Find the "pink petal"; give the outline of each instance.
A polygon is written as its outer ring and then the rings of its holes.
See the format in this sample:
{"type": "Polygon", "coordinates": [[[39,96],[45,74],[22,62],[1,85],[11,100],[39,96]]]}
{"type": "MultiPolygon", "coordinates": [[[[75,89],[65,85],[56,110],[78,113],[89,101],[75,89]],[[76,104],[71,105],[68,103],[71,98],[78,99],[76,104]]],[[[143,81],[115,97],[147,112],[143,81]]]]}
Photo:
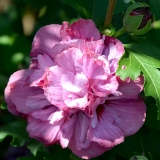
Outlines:
{"type": "Polygon", "coordinates": [[[57,66],[56,66],[49,68],[48,74],[46,78],[47,80],[45,83],[44,93],[46,97],[52,104],[56,106],[60,109],[63,109],[68,107],[72,108],[76,108],[83,109],[85,108],[88,102],[87,99],[86,84],[87,80],[85,76],[80,74],[75,75],[71,72],[66,71],[57,66]]]}
{"type": "Polygon", "coordinates": [[[60,142],[61,146],[64,148],[66,148],[68,145],[73,134],[74,129],[77,118],[77,116],[75,115],[73,115],[68,118],[66,118],[64,123],[58,135],[60,142]]]}
{"type": "Polygon", "coordinates": [[[58,55],[62,53],[62,52],[67,50],[71,48],[74,48],[79,49],[83,54],[85,44],[85,40],[79,39],[72,39],[74,40],[67,41],[63,41],[58,44],[55,45],[52,50],[52,57],[54,58],[58,55]]]}
{"type": "Polygon", "coordinates": [[[95,53],[99,55],[101,55],[104,48],[104,44],[102,40],[100,40],[96,41],[86,42],[86,52],[91,52],[95,53]]]}
{"type": "Polygon", "coordinates": [[[38,55],[37,58],[37,68],[35,69],[33,69],[33,73],[30,74],[28,78],[27,76],[26,83],[26,85],[30,85],[31,87],[34,86],[43,86],[43,82],[42,84],[40,83],[44,81],[44,78],[46,69],[50,67],[55,65],[55,64],[48,55],[44,54],[45,55],[38,55]]]}
{"type": "Polygon", "coordinates": [[[61,30],[61,35],[63,40],[76,39],[85,39],[83,40],[89,41],[93,40],[95,41],[100,39],[101,37],[101,36],[93,21],[92,20],[88,20],[80,19],[76,22],[74,22],[70,27],[68,23],[69,22],[63,22],[61,30]]]}
{"type": "Polygon", "coordinates": [[[115,76],[107,76],[109,77],[105,80],[98,80],[94,82],[92,88],[95,94],[100,97],[106,97],[113,93],[117,90],[118,86],[118,83],[115,76]]]}
{"type": "Polygon", "coordinates": [[[13,88],[13,84],[18,83],[19,81],[23,83],[24,82],[26,77],[28,77],[28,76],[31,72],[31,70],[21,70],[19,71],[18,71],[11,75],[11,76],[8,83],[6,88],[5,89],[5,99],[8,105],[8,110],[12,113],[16,115],[20,114],[19,113],[19,112],[16,107],[16,106],[13,102],[11,98],[12,92],[11,93],[11,88],[13,88]]]}
{"type": "Polygon", "coordinates": [[[28,132],[29,132],[29,136],[38,140],[44,144],[47,145],[51,145],[59,141],[58,138],[58,133],[60,130],[64,122],[64,119],[62,119],[56,123],[55,124],[51,124],[47,121],[42,121],[38,119],[32,118],[34,117],[29,116],[28,119],[27,133],[28,132]]]}
{"type": "Polygon", "coordinates": [[[105,47],[103,53],[107,58],[108,59],[110,68],[112,73],[114,73],[118,67],[118,62],[120,58],[121,58],[124,53],[124,47],[122,43],[123,42],[121,42],[117,39],[113,37],[110,37],[106,36],[104,41],[105,47]]]}
{"type": "Polygon", "coordinates": [[[28,120],[29,124],[27,127],[27,131],[29,132],[30,136],[37,139],[46,145],[50,145],[56,143],[56,142],[60,142],[61,146],[64,148],[66,148],[67,147],[71,137],[72,137],[73,132],[76,120],[76,116],[74,115],[73,115],[69,117],[65,117],[64,113],[53,106],[50,106],[49,108],[33,112],[29,118],[28,120]]]}
{"type": "Polygon", "coordinates": [[[117,76],[117,80],[119,84],[119,86],[116,92],[115,92],[113,97],[110,97],[110,99],[119,99],[123,98],[132,99],[137,99],[138,97],[138,96],[143,89],[144,79],[144,77],[143,76],[139,76],[136,80],[133,80],[129,78],[125,79],[127,80],[122,81],[119,76],[118,78],[117,76]]]}
{"type": "Polygon", "coordinates": [[[33,111],[36,110],[42,109],[46,107],[51,105],[51,104],[46,98],[44,95],[43,91],[44,90],[40,89],[36,88],[38,89],[30,90],[32,91],[26,98],[25,106],[28,108],[32,109],[33,111]]]}
{"type": "Polygon", "coordinates": [[[86,76],[88,79],[101,80],[106,80],[108,76],[109,72],[108,63],[102,56],[96,57],[92,57],[91,55],[87,54],[85,56],[84,54],[83,61],[83,72],[86,76]]]}
{"type": "Polygon", "coordinates": [[[38,55],[37,57],[39,66],[39,69],[43,70],[44,72],[47,67],[55,66],[53,65],[55,65],[54,61],[47,55],[46,54],[42,55],[38,55]]]}
{"type": "Polygon", "coordinates": [[[50,125],[51,124],[54,124],[59,121],[64,117],[64,115],[63,111],[59,110],[60,111],[57,111],[51,114],[50,115],[47,120],[49,120],[50,125]]]}
{"type": "Polygon", "coordinates": [[[22,79],[11,84],[11,88],[10,97],[11,101],[15,104],[17,110],[21,113],[27,114],[33,111],[34,110],[41,109],[49,105],[51,105],[50,104],[44,96],[43,94],[43,90],[40,88],[39,88],[24,86],[24,82],[22,79]]]}
{"type": "MultiPolygon", "coordinates": [[[[91,141],[96,142],[100,145],[106,147],[106,148],[110,148],[118,144],[119,144],[124,141],[124,135],[120,128],[117,126],[112,123],[114,123],[114,119],[111,114],[110,115],[106,107],[102,105],[99,105],[95,114],[96,114],[97,114],[97,121],[98,121],[96,126],[94,125],[90,125],[89,131],[88,133],[88,137],[91,141]]],[[[93,119],[94,121],[94,118],[93,119]]],[[[92,121],[91,122],[92,124],[92,121]]]]}
{"type": "Polygon", "coordinates": [[[81,67],[82,63],[81,65],[80,60],[82,57],[82,53],[79,49],[75,48],[71,48],[67,50],[66,50],[60,54],[55,58],[55,62],[57,62],[59,66],[65,70],[72,72],[72,73],[76,73],[78,70],[80,73],[82,66],[81,67]]]}
{"type": "Polygon", "coordinates": [[[80,149],[85,149],[89,148],[90,144],[90,140],[89,142],[87,135],[88,127],[89,120],[88,117],[81,112],[79,112],[78,115],[75,128],[74,133],[76,144],[75,144],[77,149],[82,150],[80,149]]]}
{"type": "Polygon", "coordinates": [[[49,68],[48,73],[46,76],[46,80],[44,88],[44,94],[49,101],[54,105],[61,108],[62,106],[62,109],[64,105],[63,96],[62,98],[63,92],[63,90],[61,84],[60,86],[61,75],[64,71],[59,67],[58,66],[54,66],[54,67],[49,68]]]}
{"type": "Polygon", "coordinates": [[[39,69],[37,69],[33,70],[33,74],[32,72],[26,79],[25,84],[25,86],[35,87],[44,85],[43,84],[44,74],[45,72],[44,71],[39,69]],[[40,85],[41,83],[42,81],[42,85],[40,85]]]}
{"type": "Polygon", "coordinates": [[[95,110],[96,110],[98,105],[101,104],[105,103],[105,98],[101,97],[103,98],[99,97],[98,97],[93,94],[89,94],[89,96],[88,96],[90,101],[89,102],[88,106],[86,107],[85,112],[89,117],[93,117],[93,116],[95,112],[95,110]]]}
{"type": "Polygon", "coordinates": [[[51,116],[53,112],[54,114],[57,110],[57,107],[56,107],[52,105],[44,109],[34,111],[34,112],[30,114],[33,118],[38,120],[38,119],[42,121],[49,121],[50,120],[50,116],[51,116]]]}
{"type": "Polygon", "coordinates": [[[106,148],[94,142],[91,142],[89,147],[86,149],[80,149],[76,148],[76,139],[75,141],[74,137],[70,140],[69,145],[68,147],[72,150],[71,151],[78,156],[83,159],[88,159],[99,156],[106,151],[112,149],[110,148],[106,148]]]}
{"type": "Polygon", "coordinates": [[[113,125],[114,125],[121,129],[121,130],[124,134],[124,136],[128,136],[136,133],[142,126],[145,120],[146,111],[146,107],[143,101],[144,100],[140,98],[137,100],[132,100],[122,99],[110,101],[106,105],[105,107],[108,114],[113,120],[113,125]]]}
{"type": "Polygon", "coordinates": [[[52,56],[52,50],[53,46],[61,41],[60,31],[61,25],[53,24],[52,25],[48,25],[39,29],[34,38],[32,45],[32,49],[30,53],[30,56],[33,57],[37,57],[37,55],[41,54],[45,54],[44,53],[50,56],[51,58],[52,56]]]}
{"type": "Polygon", "coordinates": [[[87,93],[86,88],[86,87],[88,80],[85,76],[85,75],[81,73],[77,73],[76,76],[74,73],[70,72],[66,73],[68,74],[63,74],[61,77],[61,86],[66,90],[73,93],[77,93],[83,90],[85,90],[87,93]]]}

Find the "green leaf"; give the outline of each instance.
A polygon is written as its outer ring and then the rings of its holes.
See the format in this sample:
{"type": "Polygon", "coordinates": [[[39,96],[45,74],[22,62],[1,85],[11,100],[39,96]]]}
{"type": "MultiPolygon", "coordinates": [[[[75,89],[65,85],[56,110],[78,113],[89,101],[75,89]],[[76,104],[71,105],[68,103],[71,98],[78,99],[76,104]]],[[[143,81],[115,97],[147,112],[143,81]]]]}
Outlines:
{"type": "Polygon", "coordinates": [[[136,155],[143,156],[144,156],[150,160],[159,160],[160,158],[160,154],[159,150],[160,144],[160,131],[157,131],[153,129],[149,130],[145,127],[143,127],[135,134],[131,136],[125,138],[125,141],[119,145],[115,146],[113,149],[113,150],[115,153],[120,155],[128,159],[136,155]]]}
{"type": "Polygon", "coordinates": [[[146,157],[142,156],[133,156],[133,157],[129,159],[131,160],[148,160],[146,157]]]}
{"type": "Polygon", "coordinates": [[[1,109],[6,110],[7,108],[7,104],[5,102],[1,104],[0,107],[1,109]]]}
{"type": "Polygon", "coordinates": [[[36,156],[38,151],[41,151],[45,153],[44,145],[36,140],[34,139],[30,139],[28,143],[28,147],[33,155],[36,156]]]}
{"type": "Polygon", "coordinates": [[[160,0],[149,0],[149,3],[151,11],[154,15],[157,21],[158,20],[160,19],[159,9],[160,7],[160,0]]]}
{"type": "MultiPolygon", "coordinates": [[[[95,22],[97,26],[103,25],[106,14],[107,9],[109,0],[86,0],[88,1],[84,0],[63,0],[61,1],[70,5],[75,9],[76,9],[78,13],[79,13],[81,17],[87,19],[91,19],[95,22]]],[[[115,11],[114,13],[116,14],[125,10],[129,5],[130,4],[126,4],[121,0],[116,2],[115,11]]]]}
{"type": "Polygon", "coordinates": [[[34,139],[32,139],[29,137],[27,132],[26,131],[26,127],[27,123],[24,121],[17,121],[10,123],[0,128],[0,143],[5,137],[10,136],[12,136],[12,140],[11,145],[15,147],[20,147],[27,143],[28,147],[33,155],[36,156],[38,151],[45,153],[46,153],[46,151],[43,144],[34,139]]]}
{"type": "Polygon", "coordinates": [[[140,74],[142,72],[145,79],[144,91],[146,96],[150,96],[154,97],[156,101],[156,105],[158,106],[158,119],[160,119],[160,81],[159,76],[160,78],[160,71],[157,69],[160,68],[160,49],[153,46],[137,43],[134,43],[132,44],[125,45],[125,54],[122,58],[119,63],[119,67],[117,71],[117,75],[119,75],[123,80],[127,77],[129,77],[133,79],[136,79],[140,74]]]}
{"type": "Polygon", "coordinates": [[[26,122],[22,121],[15,121],[17,122],[12,122],[0,128],[0,141],[1,141],[7,136],[12,136],[13,138],[12,143],[11,141],[11,145],[16,146],[14,147],[23,146],[28,138],[28,135],[25,128],[26,128],[26,122]]]}

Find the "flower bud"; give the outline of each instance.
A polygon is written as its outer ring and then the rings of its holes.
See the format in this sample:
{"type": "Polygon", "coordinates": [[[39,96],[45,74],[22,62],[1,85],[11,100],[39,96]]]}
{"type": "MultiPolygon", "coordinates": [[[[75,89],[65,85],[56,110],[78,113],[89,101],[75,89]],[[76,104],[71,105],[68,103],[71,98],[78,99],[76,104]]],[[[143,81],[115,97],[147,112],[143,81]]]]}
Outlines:
{"type": "Polygon", "coordinates": [[[128,32],[134,35],[142,35],[148,32],[152,27],[152,25],[151,24],[154,18],[152,13],[150,11],[149,5],[148,5],[144,3],[136,3],[132,5],[128,7],[128,8],[124,15],[123,20],[123,25],[127,32],[128,32]]]}

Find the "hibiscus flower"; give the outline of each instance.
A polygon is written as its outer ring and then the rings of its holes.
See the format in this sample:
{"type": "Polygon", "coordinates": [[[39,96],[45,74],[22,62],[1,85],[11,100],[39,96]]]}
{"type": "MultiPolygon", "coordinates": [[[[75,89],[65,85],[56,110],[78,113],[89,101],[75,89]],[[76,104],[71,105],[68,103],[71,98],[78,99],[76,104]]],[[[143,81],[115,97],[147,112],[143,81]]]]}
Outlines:
{"type": "Polygon", "coordinates": [[[144,79],[140,75],[135,81],[128,78],[123,81],[115,73],[118,66],[118,61],[124,53],[124,48],[122,43],[118,40],[112,37],[101,35],[92,20],[80,19],[71,25],[64,21],[62,25],[53,24],[43,27],[38,31],[34,38],[30,54],[31,58],[31,63],[29,69],[17,71],[11,76],[5,91],[5,98],[8,105],[8,109],[12,113],[26,118],[28,122],[27,130],[30,136],[40,141],[45,145],[51,145],[58,143],[64,148],[69,147],[73,153],[82,158],[87,159],[98,156],[118,144],[122,143],[125,137],[136,133],[144,123],[145,117],[146,107],[142,99],[139,95],[143,88],[144,79]]]}

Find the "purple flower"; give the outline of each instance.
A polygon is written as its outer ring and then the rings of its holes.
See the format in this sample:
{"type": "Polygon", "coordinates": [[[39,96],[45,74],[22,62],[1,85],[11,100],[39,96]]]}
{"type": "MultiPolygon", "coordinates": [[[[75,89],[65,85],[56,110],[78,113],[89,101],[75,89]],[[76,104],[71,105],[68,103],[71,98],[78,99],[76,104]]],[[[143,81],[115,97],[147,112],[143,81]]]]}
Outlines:
{"type": "Polygon", "coordinates": [[[61,25],[52,24],[41,28],[37,33],[33,41],[32,49],[30,54],[31,58],[30,68],[26,70],[21,70],[16,72],[11,76],[5,91],[5,98],[8,105],[8,108],[11,113],[25,117],[28,122],[27,130],[30,136],[40,141],[46,145],[51,145],[55,143],[60,143],[63,148],[68,147],[77,155],[82,158],[87,159],[101,155],[102,153],[123,142],[125,137],[133,134],[138,131],[144,122],[146,109],[143,99],[139,97],[139,93],[143,90],[143,85],[144,81],[141,75],[134,81],[128,78],[124,81],[115,75],[119,60],[124,52],[123,44],[118,40],[112,37],[101,36],[92,20],[79,19],[70,26],[66,21],[61,25]]]}

